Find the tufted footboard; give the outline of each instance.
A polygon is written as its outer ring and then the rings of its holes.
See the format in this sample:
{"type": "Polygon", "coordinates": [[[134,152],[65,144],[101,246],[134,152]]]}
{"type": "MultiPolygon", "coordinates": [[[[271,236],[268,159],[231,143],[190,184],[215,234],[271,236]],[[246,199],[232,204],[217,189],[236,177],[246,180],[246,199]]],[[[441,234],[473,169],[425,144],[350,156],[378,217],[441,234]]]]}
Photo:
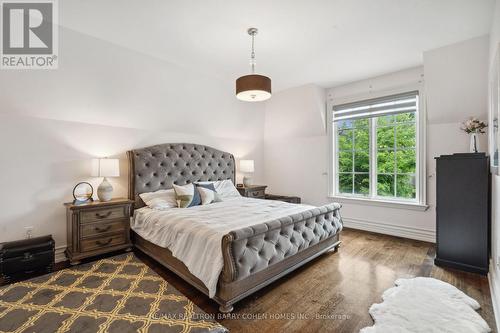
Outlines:
{"type": "MultiPolygon", "coordinates": [[[[233,231],[223,237],[222,248],[224,263],[223,271],[219,278],[218,288],[214,299],[221,305],[220,312],[230,312],[233,308],[232,304],[251,294],[317,257],[325,252],[338,247],[340,243],[339,235],[342,228],[342,223],[340,213],[340,205],[335,203],[254,226],[233,231]]],[[[208,290],[202,282],[190,273],[187,267],[168,250],[150,242],[134,233],[134,243],[135,247],[146,253],[202,292],[208,295],[208,290]]]]}
{"type": "MultiPolygon", "coordinates": [[[[265,223],[233,231],[224,236],[222,244],[224,259],[224,266],[219,285],[220,297],[227,300],[232,298],[237,290],[246,289],[253,286],[252,292],[273,281],[275,275],[281,276],[313,258],[340,243],[338,235],[342,228],[342,223],[340,213],[340,205],[336,203],[327,205],[265,223]]],[[[234,298],[232,303],[246,295],[239,295],[234,298]]]]}

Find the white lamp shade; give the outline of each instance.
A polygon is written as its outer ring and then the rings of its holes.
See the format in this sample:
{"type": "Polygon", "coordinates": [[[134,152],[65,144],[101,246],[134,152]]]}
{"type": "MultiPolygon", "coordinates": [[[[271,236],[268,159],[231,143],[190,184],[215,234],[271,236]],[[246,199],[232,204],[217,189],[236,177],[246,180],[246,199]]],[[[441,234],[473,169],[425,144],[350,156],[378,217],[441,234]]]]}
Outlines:
{"type": "Polygon", "coordinates": [[[119,159],[92,159],[92,167],[91,176],[98,177],[120,177],[119,166],[119,159]]]}
{"type": "Polygon", "coordinates": [[[254,171],[254,160],[240,160],[240,171],[244,173],[253,173],[254,171]]]}

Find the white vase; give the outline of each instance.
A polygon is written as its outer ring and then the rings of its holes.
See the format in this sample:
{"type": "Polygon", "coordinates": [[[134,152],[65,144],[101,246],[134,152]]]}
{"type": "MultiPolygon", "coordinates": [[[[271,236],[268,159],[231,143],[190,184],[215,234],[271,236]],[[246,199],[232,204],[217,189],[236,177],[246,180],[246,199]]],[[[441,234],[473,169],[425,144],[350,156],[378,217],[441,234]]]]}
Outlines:
{"type": "Polygon", "coordinates": [[[109,183],[106,177],[104,177],[103,181],[99,186],[97,192],[98,197],[100,201],[106,202],[111,200],[112,199],[113,189],[112,185],[109,183]]]}
{"type": "Polygon", "coordinates": [[[244,175],[243,182],[244,186],[246,187],[250,187],[252,184],[252,178],[246,175],[245,177],[244,175]]]}
{"type": "Polygon", "coordinates": [[[470,152],[473,153],[478,153],[479,151],[479,142],[477,133],[471,133],[470,136],[470,152]]]}

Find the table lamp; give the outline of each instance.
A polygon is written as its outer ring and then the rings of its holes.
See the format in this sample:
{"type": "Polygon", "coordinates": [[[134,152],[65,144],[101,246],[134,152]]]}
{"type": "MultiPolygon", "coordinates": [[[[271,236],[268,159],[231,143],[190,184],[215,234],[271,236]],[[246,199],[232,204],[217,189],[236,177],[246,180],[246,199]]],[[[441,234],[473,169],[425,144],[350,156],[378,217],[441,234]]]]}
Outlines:
{"type": "Polygon", "coordinates": [[[99,200],[104,202],[112,200],[113,189],[112,185],[108,182],[107,177],[119,177],[119,159],[114,159],[100,158],[98,159],[92,159],[92,171],[91,175],[97,177],[104,177],[102,182],[97,189],[97,193],[99,200]]]}
{"type": "Polygon", "coordinates": [[[254,172],[254,160],[240,160],[240,172],[244,173],[243,183],[245,187],[251,186],[252,184],[252,178],[247,174],[250,174],[254,172]]]}

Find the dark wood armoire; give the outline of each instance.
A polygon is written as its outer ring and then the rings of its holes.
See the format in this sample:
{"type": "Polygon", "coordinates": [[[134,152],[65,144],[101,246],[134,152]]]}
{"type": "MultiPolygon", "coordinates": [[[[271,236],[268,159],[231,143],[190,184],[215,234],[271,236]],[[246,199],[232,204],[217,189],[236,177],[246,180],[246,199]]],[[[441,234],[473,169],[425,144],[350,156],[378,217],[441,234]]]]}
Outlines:
{"type": "Polygon", "coordinates": [[[490,242],[490,183],[489,158],[483,153],[462,153],[450,155],[442,155],[436,158],[437,181],[436,230],[436,252],[435,265],[446,266],[466,271],[487,274],[488,269],[490,242]]]}

